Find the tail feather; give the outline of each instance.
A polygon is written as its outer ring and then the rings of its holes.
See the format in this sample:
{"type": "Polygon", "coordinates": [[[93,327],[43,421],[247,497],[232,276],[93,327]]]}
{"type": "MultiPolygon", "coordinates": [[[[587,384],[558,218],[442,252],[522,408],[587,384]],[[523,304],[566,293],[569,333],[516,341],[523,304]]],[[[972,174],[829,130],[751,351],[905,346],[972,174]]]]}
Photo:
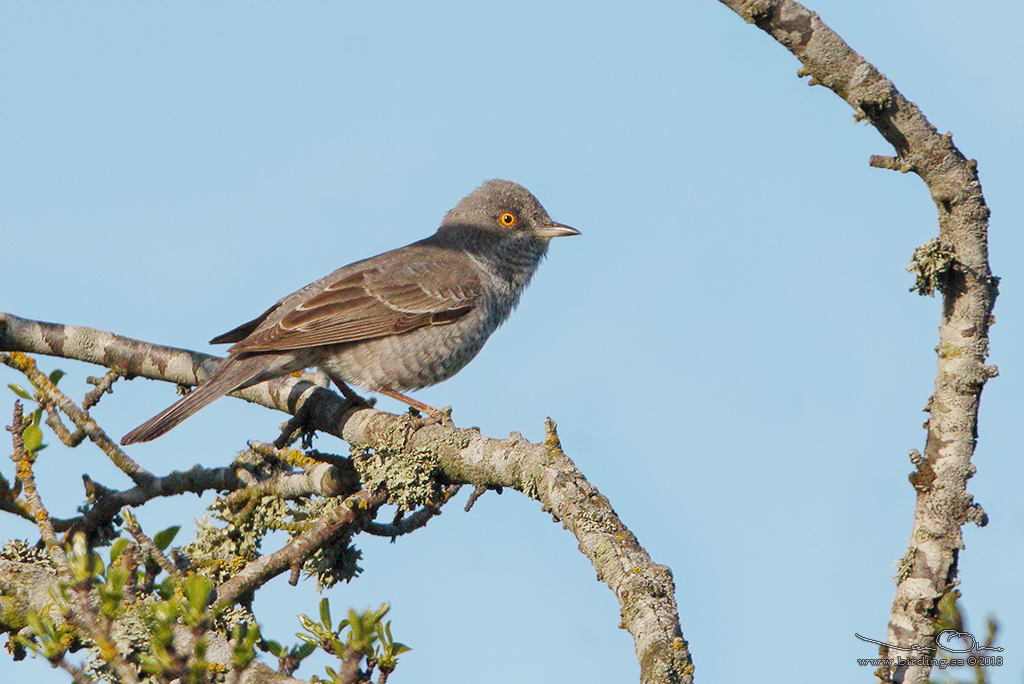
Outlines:
{"type": "Polygon", "coordinates": [[[152,440],[167,432],[203,408],[228,392],[248,386],[273,363],[273,355],[245,357],[244,358],[230,357],[224,360],[213,376],[190,393],[157,415],[125,435],[121,441],[122,446],[152,440]]]}

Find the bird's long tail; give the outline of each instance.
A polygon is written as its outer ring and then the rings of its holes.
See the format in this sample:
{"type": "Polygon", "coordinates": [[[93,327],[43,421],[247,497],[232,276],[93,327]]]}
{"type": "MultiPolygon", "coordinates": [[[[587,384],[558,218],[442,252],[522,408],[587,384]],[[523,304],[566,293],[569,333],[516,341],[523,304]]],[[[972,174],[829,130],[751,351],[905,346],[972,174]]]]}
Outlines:
{"type": "Polygon", "coordinates": [[[125,445],[153,440],[167,432],[209,404],[229,392],[249,386],[269,367],[274,363],[274,355],[259,355],[242,358],[232,357],[224,360],[211,377],[193,391],[157,415],[125,435],[120,442],[125,445]]]}

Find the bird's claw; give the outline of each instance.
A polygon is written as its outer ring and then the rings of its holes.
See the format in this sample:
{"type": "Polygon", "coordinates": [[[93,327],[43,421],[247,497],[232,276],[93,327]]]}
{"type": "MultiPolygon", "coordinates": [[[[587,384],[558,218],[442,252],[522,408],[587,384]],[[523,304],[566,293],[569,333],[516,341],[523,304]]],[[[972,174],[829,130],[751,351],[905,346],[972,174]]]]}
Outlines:
{"type": "Polygon", "coordinates": [[[409,420],[406,425],[405,434],[405,438],[407,445],[412,435],[420,429],[427,426],[434,425],[441,425],[444,427],[455,427],[451,417],[452,408],[449,406],[442,409],[435,409],[428,411],[422,413],[413,407],[409,407],[409,420]]]}

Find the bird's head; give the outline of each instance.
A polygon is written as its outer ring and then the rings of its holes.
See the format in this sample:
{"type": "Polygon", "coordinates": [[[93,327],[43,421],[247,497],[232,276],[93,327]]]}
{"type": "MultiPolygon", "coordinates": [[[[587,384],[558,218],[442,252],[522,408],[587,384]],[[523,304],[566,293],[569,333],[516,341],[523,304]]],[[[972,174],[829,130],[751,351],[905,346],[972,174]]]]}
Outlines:
{"type": "Polygon", "coordinates": [[[531,238],[547,243],[550,238],[579,235],[578,230],[553,221],[535,196],[524,187],[511,181],[495,179],[487,181],[463,199],[445,215],[441,229],[462,232],[466,230],[479,231],[496,238],[531,238]]]}

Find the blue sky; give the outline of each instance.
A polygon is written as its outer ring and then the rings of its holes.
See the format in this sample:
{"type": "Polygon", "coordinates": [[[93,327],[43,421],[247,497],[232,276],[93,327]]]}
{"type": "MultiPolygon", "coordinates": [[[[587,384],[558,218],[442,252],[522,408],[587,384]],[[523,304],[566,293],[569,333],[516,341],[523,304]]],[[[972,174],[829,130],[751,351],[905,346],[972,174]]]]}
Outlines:
{"type": "MultiPolygon", "coordinates": [[[[892,150],[835,95],[798,79],[796,58],[715,1],[696,2],[286,3],[0,3],[0,232],[4,239],[0,310],[32,318],[93,326],[150,341],[208,351],[205,341],[260,313],[269,303],[344,264],[425,237],[454,203],[488,177],[512,178],[532,189],[555,219],[582,229],[583,237],[556,242],[518,310],[473,363],[452,380],[416,394],[428,404],[453,406],[455,422],[501,438],[513,429],[540,440],[545,416],[556,418],[566,450],[657,560],[673,568],[684,631],[701,681],[769,680],[858,682],[872,676],[854,660],[876,653],[852,634],[883,637],[914,505],[907,451],[924,446],[923,408],[934,383],[939,301],[908,293],[911,251],[937,234],[934,206],[919,178],[870,168],[867,157],[892,150]]],[[[1016,432],[1022,391],[1021,190],[1020,3],[821,1],[809,4],[978,163],[992,217],[990,258],[1001,283],[990,357],[1002,374],[985,389],[972,492],[992,518],[988,528],[966,527],[960,579],[968,618],[978,633],[990,613],[1002,623],[1006,665],[989,672],[993,684],[1021,681],[1024,604],[1018,573],[1024,561],[1024,465],[1016,432]]],[[[394,634],[416,649],[402,658],[394,682],[545,681],[635,681],[638,674],[631,637],[619,628],[617,605],[567,533],[521,494],[486,495],[469,515],[460,511],[465,495],[424,530],[394,544],[362,540],[364,576],[328,593],[336,611],[391,601],[394,634]]],[[[261,408],[225,399],[133,455],[155,471],[227,463],[247,439],[271,439],[283,417],[261,408]]],[[[82,472],[112,487],[126,484],[95,450],[50,448],[41,462],[43,492],[58,515],[69,515],[80,501],[82,472]]],[[[171,385],[139,380],[118,385],[93,414],[118,437],[174,400],[171,385]]],[[[290,588],[282,577],[258,599],[266,635],[287,641],[297,629],[296,612],[315,613],[318,597],[310,587],[290,588]]],[[[150,531],[200,516],[209,500],[187,496],[145,507],[138,516],[150,531]]],[[[68,680],[39,661],[17,665],[0,656],[0,679],[68,680]]],[[[62,384],[80,397],[96,368],[44,358],[42,366],[70,372],[62,384]]],[[[32,527],[0,517],[0,537],[35,537],[32,527]]],[[[316,447],[344,454],[347,445],[322,436],[316,447]]]]}

